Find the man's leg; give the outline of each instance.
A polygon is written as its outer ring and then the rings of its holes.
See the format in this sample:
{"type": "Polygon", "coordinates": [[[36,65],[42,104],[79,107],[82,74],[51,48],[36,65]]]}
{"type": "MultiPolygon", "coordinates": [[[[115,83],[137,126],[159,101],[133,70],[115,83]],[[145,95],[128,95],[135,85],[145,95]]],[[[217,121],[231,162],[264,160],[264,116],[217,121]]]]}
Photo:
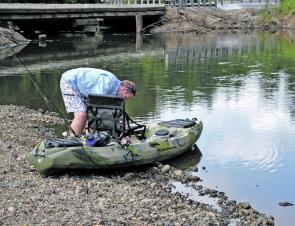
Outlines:
{"type": "Polygon", "coordinates": [[[75,135],[81,135],[86,123],[87,117],[87,113],[85,112],[74,112],[74,118],[71,124],[71,129],[74,131],[75,135]]]}
{"type": "Polygon", "coordinates": [[[63,99],[65,104],[66,110],[68,113],[73,112],[74,114],[74,118],[71,124],[71,128],[75,134],[76,135],[81,135],[82,131],[85,126],[85,125],[87,118],[86,107],[80,96],[78,92],[77,92],[68,84],[63,80],[61,79],[60,83],[60,87],[63,99]]]}

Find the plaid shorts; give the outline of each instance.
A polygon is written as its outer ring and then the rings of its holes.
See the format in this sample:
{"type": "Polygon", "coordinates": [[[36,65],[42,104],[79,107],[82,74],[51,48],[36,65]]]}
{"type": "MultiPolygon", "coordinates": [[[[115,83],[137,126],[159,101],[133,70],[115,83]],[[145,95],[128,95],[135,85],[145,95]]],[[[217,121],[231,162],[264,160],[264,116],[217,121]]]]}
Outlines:
{"type": "Polygon", "coordinates": [[[62,95],[63,100],[66,108],[66,110],[68,113],[73,112],[86,112],[86,106],[83,101],[78,92],[69,85],[65,80],[61,79],[60,83],[60,87],[62,95]]]}

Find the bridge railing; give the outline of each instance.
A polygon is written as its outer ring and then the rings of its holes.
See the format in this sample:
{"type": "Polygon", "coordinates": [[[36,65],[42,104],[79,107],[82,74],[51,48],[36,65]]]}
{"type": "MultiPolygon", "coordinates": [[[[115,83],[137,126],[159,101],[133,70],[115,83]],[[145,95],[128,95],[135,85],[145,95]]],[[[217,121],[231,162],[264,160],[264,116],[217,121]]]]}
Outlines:
{"type": "Polygon", "coordinates": [[[191,7],[195,6],[199,7],[204,6],[216,6],[217,4],[217,0],[169,0],[165,2],[167,3],[165,4],[177,7],[181,7],[182,8],[191,6],[191,7]]]}
{"type": "Polygon", "coordinates": [[[221,4],[226,3],[232,3],[230,4],[235,3],[261,3],[268,4],[277,3],[280,1],[278,0],[219,0],[221,4]]]}
{"type": "Polygon", "coordinates": [[[184,7],[195,6],[199,7],[204,6],[214,6],[226,4],[237,4],[241,3],[246,4],[255,4],[263,4],[267,5],[276,4],[281,0],[166,0],[165,3],[167,5],[176,6],[174,7],[179,7],[183,8],[184,7]]]}
{"type": "Polygon", "coordinates": [[[103,2],[107,4],[118,5],[162,5],[164,4],[164,0],[108,0],[105,2],[103,2]]]}

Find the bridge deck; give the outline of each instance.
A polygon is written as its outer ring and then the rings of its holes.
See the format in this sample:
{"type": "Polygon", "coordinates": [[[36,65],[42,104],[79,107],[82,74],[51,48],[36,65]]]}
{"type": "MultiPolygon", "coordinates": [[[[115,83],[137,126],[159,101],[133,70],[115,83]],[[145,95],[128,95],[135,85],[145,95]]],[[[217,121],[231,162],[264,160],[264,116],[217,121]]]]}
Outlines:
{"type": "Polygon", "coordinates": [[[123,16],[146,15],[163,15],[165,11],[165,4],[99,4],[20,4],[16,3],[14,4],[0,4],[0,20],[17,19],[48,19],[53,18],[57,19],[68,18],[85,18],[111,16],[123,16]]]}

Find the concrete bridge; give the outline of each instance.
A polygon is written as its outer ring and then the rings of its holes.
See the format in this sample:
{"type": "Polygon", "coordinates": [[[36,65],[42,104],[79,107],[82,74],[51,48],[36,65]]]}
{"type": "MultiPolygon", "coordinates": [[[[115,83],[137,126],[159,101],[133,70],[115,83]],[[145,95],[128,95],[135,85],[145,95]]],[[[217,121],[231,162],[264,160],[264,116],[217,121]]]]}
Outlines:
{"type": "Polygon", "coordinates": [[[136,21],[136,31],[139,32],[142,30],[143,18],[145,16],[160,16],[165,14],[165,5],[159,0],[132,0],[134,1],[128,0],[127,4],[124,4],[119,0],[113,4],[17,4],[19,3],[11,4],[0,4],[0,21],[11,21],[30,20],[33,22],[39,20],[48,20],[52,19],[57,20],[71,20],[75,21],[79,24],[88,23],[93,23],[93,19],[96,20],[99,18],[112,17],[135,17],[136,21]]]}
{"type": "MultiPolygon", "coordinates": [[[[255,5],[264,6],[267,4],[277,4],[280,0],[101,0],[104,1],[111,1],[106,4],[44,4],[17,4],[19,3],[10,4],[0,3],[0,21],[9,21],[16,24],[22,21],[31,21],[29,26],[33,27],[38,22],[48,20],[54,21],[54,23],[58,23],[58,21],[71,21],[71,25],[88,27],[95,31],[99,30],[99,22],[106,18],[129,17],[135,18],[135,25],[137,33],[142,31],[143,27],[143,18],[152,17],[156,18],[165,14],[165,5],[182,8],[189,7],[213,6],[223,8],[232,8],[234,4],[239,4],[239,8],[243,4],[247,3],[246,7],[251,8],[255,5]]],[[[121,26],[128,26],[126,23],[121,26]]]]}

